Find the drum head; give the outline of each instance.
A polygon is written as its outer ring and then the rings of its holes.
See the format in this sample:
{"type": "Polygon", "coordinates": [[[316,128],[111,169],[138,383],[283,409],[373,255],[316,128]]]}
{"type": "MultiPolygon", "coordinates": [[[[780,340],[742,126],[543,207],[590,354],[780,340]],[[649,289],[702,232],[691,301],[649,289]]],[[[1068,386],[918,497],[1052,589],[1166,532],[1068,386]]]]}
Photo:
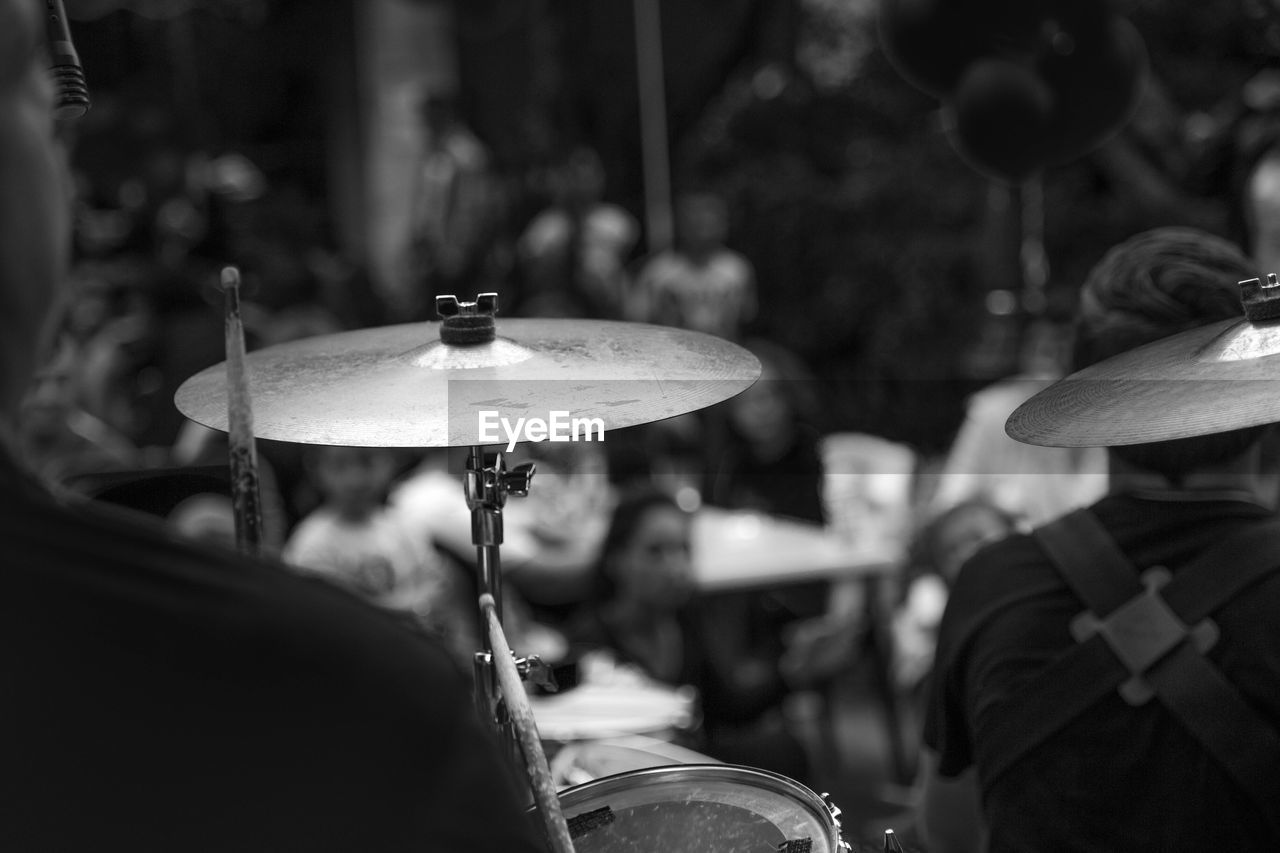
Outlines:
{"type": "Polygon", "coordinates": [[[827,803],[807,788],[783,776],[758,769],[729,765],[683,765],[646,769],[599,779],[561,792],[560,801],[577,853],[614,853],[648,851],[667,853],[773,853],[777,851],[837,853],[840,843],[839,825],[827,803]]]}

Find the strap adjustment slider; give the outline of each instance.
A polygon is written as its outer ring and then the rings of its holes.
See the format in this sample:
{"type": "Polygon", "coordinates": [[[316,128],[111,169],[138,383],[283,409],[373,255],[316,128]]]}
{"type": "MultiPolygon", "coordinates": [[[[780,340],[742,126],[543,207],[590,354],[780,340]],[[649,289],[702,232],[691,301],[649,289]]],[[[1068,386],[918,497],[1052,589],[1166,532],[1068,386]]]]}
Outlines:
{"type": "Polygon", "coordinates": [[[1099,633],[1111,650],[1132,675],[1117,688],[1128,704],[1138,706],[1147,703],[1155,694],[1142,675],[1167,654],[1189,637],[1202,655],[1215,644],[1219,636],[1219,630],[1213,620],[1205,619],[1193,627],[1187,626],[1165,601],[1158,591],[1172,579],[1170,573],[1164,567],[1155,567],[1141,574],[1144,590],[1101,619],[1090,611],[1083,611],[1073,619],[1070,626],[1072,636],[1079,644],[1099,633]]]}

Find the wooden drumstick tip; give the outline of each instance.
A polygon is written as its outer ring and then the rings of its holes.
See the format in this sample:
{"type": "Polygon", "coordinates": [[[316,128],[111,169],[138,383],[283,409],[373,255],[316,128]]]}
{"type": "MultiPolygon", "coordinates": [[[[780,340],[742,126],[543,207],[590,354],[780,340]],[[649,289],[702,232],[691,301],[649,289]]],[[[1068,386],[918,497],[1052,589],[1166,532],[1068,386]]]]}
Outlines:
{"type": "Polygon", "coordinates": [[[221,285],[224,290],[238,289],[241,282],[241,277],[238,268],[232,265],[228,265],[221,270],[220,275],[220,281],[221,285]]]}

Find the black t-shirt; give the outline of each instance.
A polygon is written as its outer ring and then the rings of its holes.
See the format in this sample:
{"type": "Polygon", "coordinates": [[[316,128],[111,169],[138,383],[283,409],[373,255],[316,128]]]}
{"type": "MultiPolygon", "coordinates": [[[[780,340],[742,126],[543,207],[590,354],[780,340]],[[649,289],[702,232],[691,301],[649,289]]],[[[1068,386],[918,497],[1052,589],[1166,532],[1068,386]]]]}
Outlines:
{"type": "MultiPolygon", "coordinates": [[[[1113,693],[1034,751],[982,793],[993,851],[1280,850],[1280,840],[1270,835],[1258,810],[1197,742],[1156,700],[1134,709],[1113,693]]],[[[983,549],[964,566],[953,590],[940,632],[935,675],[925,721],[924,742],[940,754],[940,774],[951,777],[983,761],[984,730],[999,699],[1016,693],[1041,667],[1073,645],[1067,625],[1083,608],[1031,538],[1017,535],[983,549]]],[[[1175,502],[1109,495],[1092,508],[1133,564],[1141,570],[1159,565],[1175,572],[1200,550],[1270,515],[1261,506],[1228,500],[1175,502]]],[[[1222,637],[1208,655],[1267,721],[1280,724],[1280,576],[1273,573],[1215,614],[1222,637]]]]}
{"type": "Polygon", "coordinates": [[[518,781],[472,708],[469,685],[442,648],[389,616],[320,581],[303,579],[268,561],[251,560],[228,549],[182,542],[161,526],[110,508],[65,508],[32,491],[18,497],[6,476],[0,539],[0,849],[30,851],[540,851],[537,828],[521,806],[518,781]]]}

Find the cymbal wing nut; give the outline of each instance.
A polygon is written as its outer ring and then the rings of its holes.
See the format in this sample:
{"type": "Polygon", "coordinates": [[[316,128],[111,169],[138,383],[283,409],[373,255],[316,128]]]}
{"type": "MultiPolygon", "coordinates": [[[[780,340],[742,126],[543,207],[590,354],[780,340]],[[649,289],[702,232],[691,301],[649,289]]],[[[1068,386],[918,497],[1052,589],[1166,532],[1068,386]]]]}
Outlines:
{"type": "Polygon", "coordinates": [[[441,295],[436,298],[436,310],[442,321],[440,336],[441,341],[446,344],[465,346],[492,342],[496,337],[497,293],[480,293],[475,302],[462,302],[453,295],[441,295]]]}
{"type": "Polygon", "coordinates": [[[507,494],[526,498],[531,487],[531,482],[536,470],[536,463],[521,463],[503,474],[507,494]]]}

